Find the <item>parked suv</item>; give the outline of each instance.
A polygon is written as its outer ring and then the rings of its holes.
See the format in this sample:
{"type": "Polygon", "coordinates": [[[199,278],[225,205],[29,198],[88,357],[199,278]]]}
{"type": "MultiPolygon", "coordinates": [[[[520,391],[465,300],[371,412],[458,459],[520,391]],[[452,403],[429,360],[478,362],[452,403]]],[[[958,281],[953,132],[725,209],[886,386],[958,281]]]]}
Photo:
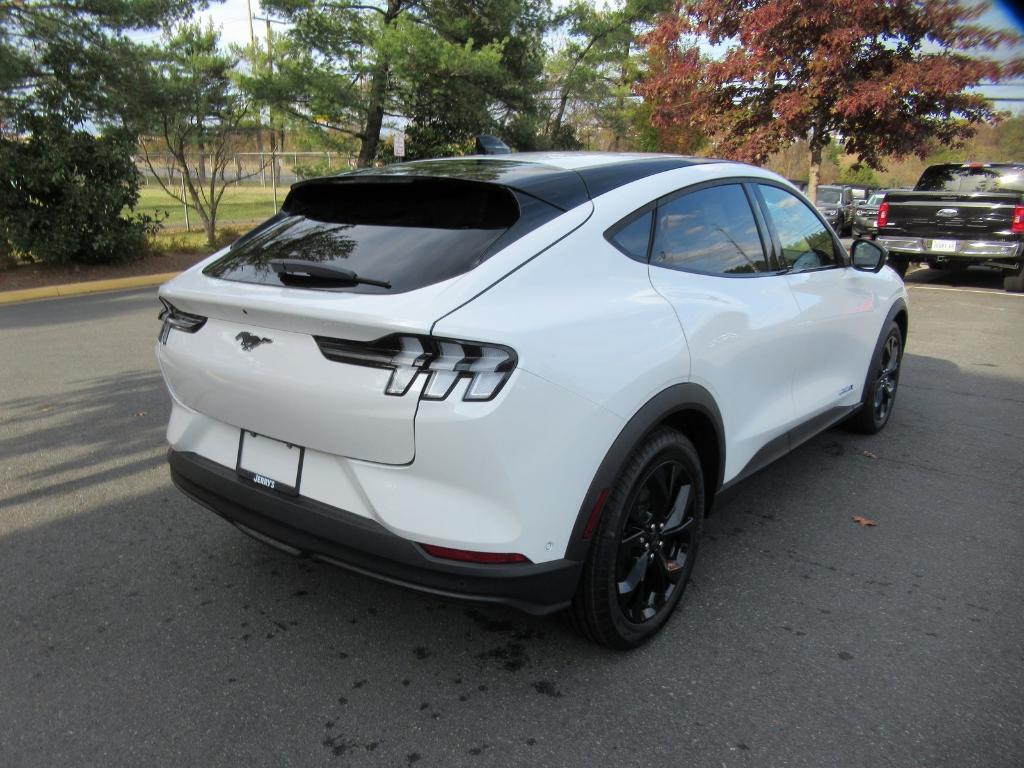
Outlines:
{"type": "Polygon", "coordinates": [[[816,205],[828,223],[841,235],[849,234],[853,224],[855,207],[854,202],[853,190],[846,186],[821,185],[817,187],[816,198],[816,205]]]}
{"type": "Polygon", "coordinates": [[[867,199],[856,204],[852,229],[853,237],[876,236],[878,231],[877,220],[879,207],[884,200],[887,190],[879,190],[872,193],[867,199]]]}
{"type": "Polygon", "coordinates": [[[171,477],[182,491],[262,542],[425,592],[511,606],[539,615],[565,610],[580,632],[611,647],[634,647],[660,629],[682,597],[698,553],[704,516],[736,483],[842,419],[865,433],[883,429],[892,412],[907,329],[907,294],[877,245],[860,240],[849,257],[815,208],[787,182],[766,170],[734,163],[670,156],[551,153],[420,161],[302,182],[293,187],[279,215],[160,288],[164,325],[155,350],[173,402],[168,432],[171,477]]]}

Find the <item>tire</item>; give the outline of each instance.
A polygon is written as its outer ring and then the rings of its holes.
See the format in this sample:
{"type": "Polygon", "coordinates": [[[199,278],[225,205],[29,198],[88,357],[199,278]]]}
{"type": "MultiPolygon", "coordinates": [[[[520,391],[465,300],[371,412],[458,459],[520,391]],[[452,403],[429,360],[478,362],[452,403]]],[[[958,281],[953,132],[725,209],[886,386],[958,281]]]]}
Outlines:
{"type": "Polygon", "coordinates": [[[903,338],[898,323],[892,322],[888,327],[881,345],[873,357],[870,369],[866,378],[863,397],[860,408],[845,424],[850,430],[863,434],[875,434],[881,431],[887,424],[895,404],[903,352],[903,338]]]}
{"type": "Polygon", "coordinates": [[[636,448],[609,494],[572,604],[567,613],[568,624],[590,640],[615,649],[633,649],[643,644],[663,627],[675,609],[689,581],[700,544],[706,497],[700,458],[692,443],[678,431],[662,426],[647,436],[636,448]]]}
{"type": "Polygon", "coordinates": [[[1006,292],[1024,292],[1024,263],[1020,263],[1016,274],[1004,278],[1003,283],[1003,287],[1006,292]]]}
{"type": "Polygon", "coordinates": [[[901,278],[905,278],[909,265],[909,259],[905,254],[894,253],[890,255],[888,262],[892,268],[901,278]]]}

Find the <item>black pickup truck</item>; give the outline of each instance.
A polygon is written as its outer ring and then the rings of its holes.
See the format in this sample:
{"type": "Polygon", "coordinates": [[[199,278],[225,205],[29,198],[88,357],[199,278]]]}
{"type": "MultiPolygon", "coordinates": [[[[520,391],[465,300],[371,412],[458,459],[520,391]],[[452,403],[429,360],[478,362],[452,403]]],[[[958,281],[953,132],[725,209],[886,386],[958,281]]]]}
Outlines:
{"type": "Polygon", "coordinates": [[[974,263],[1005,269],[1004,289],[1018,291],[1024,290],[1024,163],[967,163],[935,165],[926,168],[913,191],[889,191],[878,212],[878,242],[889,250],[891,264],[902,276],[910,262],[924,262],[934,269],[963,269],[974,263]]]}

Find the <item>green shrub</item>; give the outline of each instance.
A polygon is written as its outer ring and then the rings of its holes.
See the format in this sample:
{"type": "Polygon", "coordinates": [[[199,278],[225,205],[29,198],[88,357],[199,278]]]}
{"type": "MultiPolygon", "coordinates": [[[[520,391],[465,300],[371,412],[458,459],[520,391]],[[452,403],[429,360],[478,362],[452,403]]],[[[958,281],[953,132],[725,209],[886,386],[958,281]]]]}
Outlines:
{"type": "Polygon", "coordinates": [[[131,212],[137,202],[140,182],[133,159],[134,139],[125,132],[115,131],[99,136],[67,126],[59,115],[40,115],[29,118],[25,136],[0,136],[0,250],[18,254],[23,258],[56,263],[98,263],[127,261],[145,253],[147,235],[160,227],[155,218],[131,212]]]}

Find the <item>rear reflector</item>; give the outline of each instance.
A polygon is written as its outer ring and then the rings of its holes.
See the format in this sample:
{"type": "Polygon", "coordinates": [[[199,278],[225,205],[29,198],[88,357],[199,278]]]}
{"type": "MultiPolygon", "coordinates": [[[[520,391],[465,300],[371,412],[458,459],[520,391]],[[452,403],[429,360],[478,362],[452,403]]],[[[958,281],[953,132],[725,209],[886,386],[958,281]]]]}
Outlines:
{"type": "Polygon", "coordinates": [[[887,226],[888,220],[889,205],[887,201],[883,201],[878,211],[877,218],[877,225],[879,228],[887,226]]]}
{"type": "Polygon", "coordinates": [[[529,559],[519,553],[503,553],[481,552],[456,549],[426,544],[419,544],[426,553],[437,558],[464,562],[488,564],[530,563],[529,559]]]}
{"type": "Polygon", "coordinates": [[[1017,204],[1014,209],[1011,227],[1011,233],[1024,233],[1024,204],[1017,204]]]}
{"type": "Polygon", "coordinates": [[[603,489],[600,493],[596,502],[590,514],[583,536],[584,540],[592,538],[600,518],[601,512],[609,494],[609,489],[603,489]]]}

